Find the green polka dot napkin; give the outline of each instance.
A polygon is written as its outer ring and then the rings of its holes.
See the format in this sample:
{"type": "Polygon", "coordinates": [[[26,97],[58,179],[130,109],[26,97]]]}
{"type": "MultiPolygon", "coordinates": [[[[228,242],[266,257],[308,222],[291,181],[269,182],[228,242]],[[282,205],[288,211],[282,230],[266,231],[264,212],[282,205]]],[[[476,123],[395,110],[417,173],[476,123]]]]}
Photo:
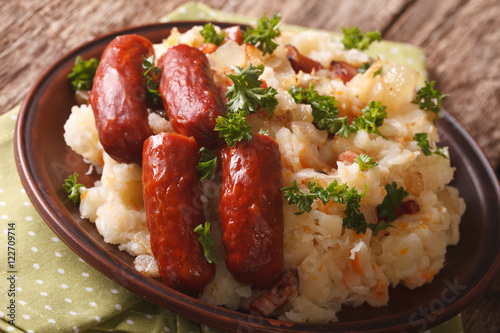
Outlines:
{"type": "MultiPolygon", "coordinates": [[[[18,177],[13,152],[13,141],[14,129],[19,106],[0,117],[0,221],[1,225],[0,242],[3,248],[1,257],[0,331],[5,332],[204,332],[218,332],[218,330],[195,323],[149,303],[113,282],[87,264],[68,248],[49,228],[37,213],[27,197],[18,177]]],[[[187,3],[161,19],[163,21],[186,20],[211,20],[250,23],[255,20],[244,16],[216,11],[200,3],[187,3]]],[[[388,42],[382,42],[370,50],[376,54],[383,54],[386,59],[408,63],[420,70],[425,75],[423,51],[412,46],[388,42]]],[[[439,327],[432,329],[433,333],[462,332],[461,318],[458,316],[439,327]]],[[[288,29],[304,29],[299,27],[284,26],[288,29]]]]}

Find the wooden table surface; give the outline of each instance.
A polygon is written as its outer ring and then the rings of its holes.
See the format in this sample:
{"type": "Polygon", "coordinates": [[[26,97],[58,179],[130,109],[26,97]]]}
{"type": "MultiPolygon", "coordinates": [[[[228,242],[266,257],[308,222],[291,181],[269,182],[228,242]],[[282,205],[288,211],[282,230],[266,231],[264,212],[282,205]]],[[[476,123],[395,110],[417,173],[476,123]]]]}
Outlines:
{"type": "MultiPolygon", "coordinates": [[[[363,31],[378,30],[382,32],[385,39],[413,44],[424,48],[427,54],[427,65],[431,79],[436,80],[438,89],[452,96],[444,100],[444,107],[462,123],[480,145],[494,168],[500,167],[500,2],[496,0],[374,0],[366,1],[310,0],[306,1],[268,0],[212,0],[203,2],[216,9],[257,17],[266,12],[270,15],[280,12],[285,23],[339,32],[339,26],[359,26],[363,31]]],[[[161,16],[173,10],[186,1],[176,0],[84,0],[0,0],[0,114],[21,103],[29,88],[46,68],[63,54],[81,44],[105,33],[129,26],[155,22],[161,16]]],[[[464,311],[462,315],[466,332],[500,332],[500,273],[495,282],[477,302],[464,311]]]]}

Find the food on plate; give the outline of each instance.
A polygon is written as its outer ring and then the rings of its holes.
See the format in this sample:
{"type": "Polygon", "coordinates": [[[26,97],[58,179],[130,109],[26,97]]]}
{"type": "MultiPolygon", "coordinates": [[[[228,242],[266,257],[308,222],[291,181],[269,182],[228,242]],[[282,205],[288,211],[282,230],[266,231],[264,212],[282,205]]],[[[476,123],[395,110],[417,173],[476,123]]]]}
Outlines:
{"type": "Polygon", "coordinates": [[[107,154],[116,160],[123,163],[140,163],[142,156],[142,147],[145,140],[153,133],[148,122],[148,114],[146,100],[146,80],[143,75],[143,58],[148,58],[154,54],[153,44],[147,39],[137,35],[124,35],[116,38],[106,47],[97,68],[89,101],[94,113],[99,135],[99,140],[107,154]]]}
{"type": "MultiPolygon", "coordinates": [[[[270,19],[262,17],[255,28],[244,31],[239,27],[220,29],[217,25],[196,26],[183,33],[174,28],[163,42],[154,46],[155,57],[143,63],[142,74],[135,71],[134,77],[143,84],[149,69],[159,66],[143,87],[161,95],[164,105],[146,102],[149,137],[145,139],[143,164],[116,159],[103,149],[94,118],[94,103],[106,91],[90,92],[91,105],[75,105],[65,125],[65,140],[101,177],[91,188],[79,187],[81,216],[93,222],[105,241],[134,256],[136,269],[151,277],[163,277],[169,286],[213,304],[288,321],[317,323],[337,321],[337,313],[345,306],[358,306],[364,303],[377,307],[387,305],[390,289],[400,284],[413,289],[430,282],[444,266],[447,246],[459,242],[459,223],[466,207],[456,188],[450,186],[454,171],[446,147],[436,147],[439,137],[436,126],[443,94],[434,89],[433,81],[417,90],[418,72],[407,66],[371,58],[361,51],[380,36],[346,28],[344,41],[334,41],[328,33],[313,31],[294,33],[281,30],[278,15],[270,19]],[[175,123],[180,119],[175,107],[184,107],[191,120],[206,116],[209,120],[195,120],[189,126],[202,126],[187,132],[175,123]],[[171,270],[162,264],[176,261],[168,251],[194,257],[183,266],[171,270]],[[182,276],[186,284],[181,287],[168,281],[171,277],[182,276]],[[184,273],[183,268],[194,268],[204,277],[184,273]],[[204,115],[212,106],[218,111],[204,115]]],[[[143,123],[126,125],[143,127],[143,123]]],[[[96,77],[95,88],[101,79],[96,77]]]]}

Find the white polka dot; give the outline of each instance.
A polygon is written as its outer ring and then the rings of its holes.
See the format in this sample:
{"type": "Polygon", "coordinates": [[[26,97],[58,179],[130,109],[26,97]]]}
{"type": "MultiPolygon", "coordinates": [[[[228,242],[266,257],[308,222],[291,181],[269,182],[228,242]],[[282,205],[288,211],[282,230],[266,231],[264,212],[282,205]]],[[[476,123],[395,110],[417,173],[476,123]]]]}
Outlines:
{"type": "Polygon", "coordinates": [[[66,284],[62,284],[61,286],[62,288],[67,289],[68,287],[66,284]]]}
{"type": "Polygon", "coordinates": [[[118,293],[118,290],[114,289],[111,289],[111,293],[115,293],[114,294],[118,293]]]}
{"type": "Polygon", "coordinates": [[[43,296],[47,296],[49,295],[45,292],[44,292],[39,293],[43,296]]]}
{"type": "Polygon", "coordinates": [[[3,318],[4,316],[4,314],[1,310],[0,312],[0,318],[3,318]]]}
{"type": "Polygon", "coordinates": [[[49,322],[54,324],[57,322],[53,319],[48,319],[49,322]]]}
{"type": "Polygon", "coordinates": [[[21,291],[22,291],[22,288],[20,287],[16,287],[16,290],[21,291]]]}
{"type": "Polygon", "coordinates": [[[202,19],[206,18],[206,13],[202,12],[200,12],[198,16],[200,16],[198,17],[202,19]]]}
{"type": "Polygon", "coordinates": [[[82,276],[87,277],[89,277],[89,273],[85,272],[84,273],[83,271],[82,276]]]}
{"type": "Polygon", "coordinates": [[[4,192],[3,189],[0,188],[0,193],[3,193],[4,192]]]}
{"type": "Polygon", "coordinates": [[[0,218],[4,219],[8,219],[8,215],[1,215],[0,218]]]}
{"type": "Polygon", "coordinates": [[[29,231],[28,234],[31,236],[35,236],[36,235],[33,231],[29,231]]]}
{"type": "Polygon", "coordinates": [[[89,287],[84,288],[89,292],[92,292],[93,290],[93,288],[89,287]]]}
{"type": "Polygon", "coordinates": [[[52,309],[51,306],[47,305],[45,305],[45,309],[50,310],[52,309]]]}
{"type": "Polygon", "coordinates": [[[79,331],[78,327],[74,326],[76,327],[73,327],[74,333],[78,333],[79,331]]]}
{"type": "Polygon", "coordinates": [[[30,318],[30,316],[25,314],[23,316],[24,319],[29,320],[30,318]]]}
{"type": "Polygon", "coordinates": [[[127,323],[131,325],[135,324],[134,323],[133,321],[129,319],[128,321],[127,319],[127,323]]]}
{"type": "Polygon", "coordinates": [[[217,16],[216,12],[212,11],[209,12],[210,17],[215,18],[217,16]]]}
{"type": "Polygon", "coordinates": [[[394,54],[398,54],[399,52],[399,48],[397,47],[392,47],[390,50],[391,53],[394,54]]]}
{"type": "Polygon", "coordinates": [[[43,281],[41,280],[36,280],[36,283],[41,284],[43,284],[43,281]]]}
{"type": "Polygon", "coordinates": [[[98,305],[94,302],[93,302],[88,303],[92,306],[94,306],[94,307],[98,305]]]}
{"type": "Polygon", "coordinates": [[[34,247],[33,247],[30,249],[34,252],[38,252],[38,248],[34,247]]]}
{"type": "Polygon", "coordinates": [[[66,298],[65,301],[69,303],[72,303],[72,300],[68,298],[66,298]]]}
{"type": "Polygon", "coordinates": [[[101,320],[101,318],[97,316],[95,316],[94,319],[98,322],[102,321],[101,320]]]}
{"type": "Polygon", "coordinates": [[[181,7],[180,9],[179,7],[179,12],[182,14],[186,14],[187,13],[187,9],[185,7],[181,7]]]}
{"type": "Polygon", "coordinates": [[[20,191],[22,193],[26,193],[25,189],[23,188],[21,188],[20,191]]]}
{"type": "Polygon", "coordinates": [[[55,256],[58,257],[62,257],[61,253],[57,252],[55,252],[55,256]]]}
{"type": "Polygon", "coordinates": [[[10,326],[8,326],[7,329],[9,331],[13,331],[14,329],[14,327],[10,326]]]}
{"type": "Polygon", "coordinates": [[[147,313],[146,318],[151,319],[153,318],[153,315],[149,314],[148,315],[147,313]]]}
{"type": "Polygon", "coordinates": [[[64,272],[64,269],[60,268],[56,271],[58,271],[58,273],[64,274],[65,270],[64,272]]]}
{"type": "Polygon", "coordinates": [[[35,264],[32,266],[36,269],[39,269],[40,267],[40,265],[39,264],[35,264]]]}
{"type": "Polygon", "coordinates": [[[55,237],[54,236],[51,240],[54,242],[59,242],[59,239],[55,237]]]}
{"type": "Polygon", "coordinates": [[[164,327],[164,330],[167,332],[171,332],[170,328],[168,327],[164,327]]]}
{"type": "Polygon", "coordinates": [[[203,325],[203,330],[205,331],[209,331],[210,329],[210,327],[206,325],[203,325]]]}
{"type": "Polygon", "coordinates": [[[81,262],[85,262],[82,258],[78,258],[79,261],[81,262]]]}
{"type": "Polygon", "coordinates": [[[4,201],[0,201],[0,206],[5,206],[6,204],[4,201]]]}
{"type": "Polygon", "coordinates": [[[33,219],[34,218],[30,216],[26,216],[25,219],[28,221],[32,221],[33,219]]]}
{"type": "Polygon", "coordinates": [[[121,310],[122,308],[120,304],[116,304],[115,307],[116,309],[121,310]]]}
{"type": "Polygon", "coordinates": [[[24,206],[28,206],[31,204],[27,201],[26,201],[24,202],[23,203],[24,206]]]}
{"type": "Polygon", "coordinates": [[[26,302],[21,300],[21,301],[18,302],[22,305],[26,305],[27,303],[26,302]]]}
{"type": "Polygon", "coordinates": [[[77,315],[77,313],[73,311],[69,311],[70,314],[74,316],[75,315],[77,315]]]}
{"type": "Polygon", "coordinates": [[[408,65],[413,65],[414,63],[414,59],[412,58],[408,58],[407,57],[406,62],[408,65]]]}
{"type": "Polygon", "coordinates": [[[34,333],[34,331],[32,330],[27,330],[27,333],[34,333]]]}

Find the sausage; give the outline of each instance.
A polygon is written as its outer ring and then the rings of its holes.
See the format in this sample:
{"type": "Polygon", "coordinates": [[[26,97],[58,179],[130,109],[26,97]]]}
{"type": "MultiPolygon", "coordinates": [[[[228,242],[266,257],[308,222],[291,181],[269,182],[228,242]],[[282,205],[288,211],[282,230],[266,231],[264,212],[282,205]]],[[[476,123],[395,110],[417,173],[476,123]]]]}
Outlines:
{"type": "Polygon", "coordinates": [[[208,60],[203,52],[193,47],[181,43],[168,49],[158,63],[162,71],[159,90],[172,127],[178,133],[188,136],[193,136],[199,145],[211,149],[216,148],[220,139],[218,135],[214,130],[217,117],[222,115],[223,108],[208,60]]]}
{"type": "Polygon", "coordinates": [[[143,76],[142,60],[143,56],[147,58],[154,54],[153,44],[148,40],[138,35],[123,35],[115,38],[106,48],[103,53],[95,76],[90,98],[90,103],[93,109],[100,141],[104,149],[112,158],[121,163],[141,163],[143,144],[148,137],[153,134],[148,122],[148,114],[146,100],[146,80],[143,76]]]}
{"type": "Polygon", "coordinates": [[[310,74],[313,70],[316,71],[324,67],[318,62],[314,60],[299,53],[299,52],[293,45],[287,44],[285,46],[287,50],[287,57],[290,62],[292,67],[297,74],[300,71],[310,74]]]}
{"type": "Polygon", "coordinates": [[[283,270],[283,231],[284,227],[281,189],[282,185],[282,175],[279,146],[275,140],[267,136],[255,133],[251,141],[242,141],[231,147],[225,146],[221,150],[222,181],[219,208],[223,237],[223,243],[226,253],[225,262],[228,269],[237,281],[255,286],[259,288],[264,288],[276,282],[280,277],[283,270]]]}
{"type": "Polygon", "coordinates": [[[199,147],[193,138],[174,133],[160,133],[149,138],[144,142],[143,163],[143,193],[148,229],[150,233],[151,248],[158,265],[160,276],[169,287],[194,297],[199,297],[207,284],[211,282],[215,275],[215,264],[208,262],[204,255],[203,249],[198,240],[198,234],[193,230],[199,225],[204,223],[203,208],[200,197],[202,192],[199,182],[200,176],[197,168],[199,147]]]}

